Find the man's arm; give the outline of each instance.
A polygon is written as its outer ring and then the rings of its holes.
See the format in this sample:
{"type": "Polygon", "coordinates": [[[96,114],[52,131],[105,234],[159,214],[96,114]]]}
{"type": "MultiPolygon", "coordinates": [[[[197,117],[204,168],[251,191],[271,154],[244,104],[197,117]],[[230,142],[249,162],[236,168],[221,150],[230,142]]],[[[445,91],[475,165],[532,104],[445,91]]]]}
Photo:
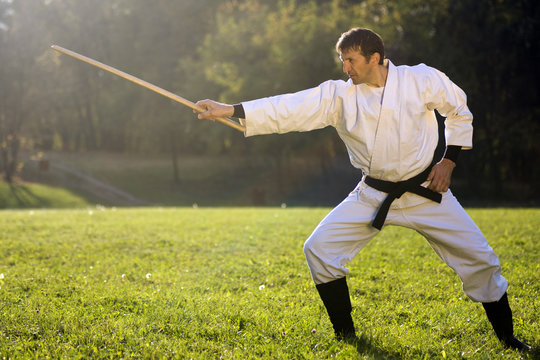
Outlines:
{"type": "Polygon", "coordinates": [[[426,87],[424,94],[427,107],[430,110],[436,110],[445,118],[445,130],[446,144],[451,145],[460,146],[463,150],[472,149],[473,131],[473,125],[472,127],[473,116],[467,105],[467,97],[464,91],[455,84],[443,73],[436,69],[428,67],[429,71],[428,81],[424,82],[426,87]]]}
{"type": "Polygon", "coordinates": [[[459,154],[461,150],[461,146],[448,145],[446,150],[445,155],[441,161],[434,165],[429,175],[427,180],[430,181],[428,188],[434,191],[439,192],[446,192],[450,186],[451,182],[451,176],[454,168],[455,168],[459,154]]]}
{"type": "Polygon", "coordinates": [[[349,86],[342,80],[329,80],[316,87],[292,93],[273,96],[247,101],[234,105],[225,104],[210,100],[203,100],[196,103],[206,110],[197,115],[201,119],[213,119],[218,116],[231,117],[237,117],[246,128],[245,136],[302,131],[309,131],[335,125],[340,119],[343,111],[341,98],[349,86]]]}
{"type": "Polygon", "coordinates": [[[472,122],[473,116],[467,106],[467,99],[466,94],[443,73],[431,67],[429,80],[426,84],[427,86],[426,97],[428,109],[432,110],[436,109],[442,116],[446,117],[445,124],[445,134],[447,146],[445,154],[443,158],[439,163],[435,164],[428,178],[430,182],[427,188],[439,192],[446,192],[450,185],[452,172],[456,165],[459,154],[462,149],[468,149],[472,148],[472,132],[473,134],[472,122]]]}

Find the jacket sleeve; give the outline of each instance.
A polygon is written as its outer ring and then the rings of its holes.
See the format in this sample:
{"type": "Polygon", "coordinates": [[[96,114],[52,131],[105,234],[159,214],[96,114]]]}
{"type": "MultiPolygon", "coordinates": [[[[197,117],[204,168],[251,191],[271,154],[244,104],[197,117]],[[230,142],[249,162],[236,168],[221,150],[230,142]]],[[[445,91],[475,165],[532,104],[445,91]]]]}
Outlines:
{"type": "Polygon", "coordinates": [[[460,146],[464,149],[472,149],[473,128],[472,124],[473,116],[467,105],[467,98],[465,92],[455,84],[443,73],[433,68],[428,67],[429,71],[428,81],[426,82],[427,88],[425,93],[426,99],[426,104],[429,110],[437,110],[442,116],[446,117],[445,124],[445,134],[447,146],[453,145],[460,146]]]}
{"type": "Polygon", "coordinates": [[[250,101],[242,102],[245,113],[246,136],[276,133],[285,133],[295,131],[309,131],[335,125],[341,117],[342,109],[342,98],[340,94],[346,82],[329,80],[316,87],[290,94],[280,95],[250,101]]]}

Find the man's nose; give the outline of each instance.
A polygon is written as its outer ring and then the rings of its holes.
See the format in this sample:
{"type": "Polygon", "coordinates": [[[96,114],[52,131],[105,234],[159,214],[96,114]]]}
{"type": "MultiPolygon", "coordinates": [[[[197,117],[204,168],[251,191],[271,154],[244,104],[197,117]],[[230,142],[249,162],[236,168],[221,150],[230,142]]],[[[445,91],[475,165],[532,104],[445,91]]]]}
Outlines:
{"type": "Polygon", "coordinates": [[[350,65],[347,62],[343,62],[343,71],[344,73],[348,73],[350,69],[350,65]]]}

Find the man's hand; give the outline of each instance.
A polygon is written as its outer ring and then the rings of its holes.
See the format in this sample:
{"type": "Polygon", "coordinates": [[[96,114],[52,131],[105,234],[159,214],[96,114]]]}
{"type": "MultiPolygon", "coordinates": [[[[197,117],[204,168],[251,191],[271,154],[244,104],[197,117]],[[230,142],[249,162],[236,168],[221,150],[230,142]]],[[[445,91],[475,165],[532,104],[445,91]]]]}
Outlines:
{"type": "MultiPolygon", "coordinates": [[[[220,103],[212,100],[207,99],[203,100],[197,102],[196,105],[206,110],[206,111],[199,113],[198,116],[199,119],[208,119],[213,121],[217,117],[225,117],[232,116],[234,112],[234,108],[232,105],[220,103]]],[[[194,113],[196,112],[194,109],[194,113]]]]}
{"type": "Polygon", "coordinates": [[[453,161],[445,158],[444,157],[441,161],[434,165],[427,179],[430,183],[427,188],[437,192],[446,192],[450,185],[452,172],[456,165],[453,161]]]}

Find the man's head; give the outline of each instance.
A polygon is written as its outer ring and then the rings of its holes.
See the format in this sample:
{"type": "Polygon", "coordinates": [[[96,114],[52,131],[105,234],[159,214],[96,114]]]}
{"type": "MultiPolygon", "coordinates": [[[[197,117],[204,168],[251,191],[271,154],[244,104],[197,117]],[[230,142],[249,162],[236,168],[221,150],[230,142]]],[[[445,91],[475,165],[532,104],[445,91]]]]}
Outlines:
{"type": "Polygon", "coordinates": [[[351,50],[358,51],[369,61],[374,53],[379,53],[379,65],[382,65],[384,61],[384,46],[382,38],[377,34],[369,29],[361,28],[354,28],[342,34],[336,44],[336,50],[340,55],[351,50]]]}
{"type": "Polygon", "coordinates": [[[359,28],[354,28],[343,34],[341,36],[336,45],[336,49],[343,64],[343,70],[355,85],[364,84],[369,86],[380,87],[384,86],[386,79],[387,71],[384,65],[384,46],[381,38],[371,30],[359,28]]]}

